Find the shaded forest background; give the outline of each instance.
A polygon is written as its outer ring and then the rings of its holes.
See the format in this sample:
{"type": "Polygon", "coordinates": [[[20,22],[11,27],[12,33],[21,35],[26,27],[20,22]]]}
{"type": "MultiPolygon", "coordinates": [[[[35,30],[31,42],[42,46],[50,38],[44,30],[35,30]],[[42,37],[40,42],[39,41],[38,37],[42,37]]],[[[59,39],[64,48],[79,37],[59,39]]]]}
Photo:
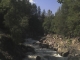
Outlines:
{"type": "MultiPolygon", "coordinates": [[[[2,52],[6,53],[7,51],[7,54],[11,56],[10,59],[12,56],[13,60],[15,60],[19,59],[15,57],[21,57],[18,55],[24,55],[23,53],[19,53],[21,52],[25,52],[24,48],[26,47],[23,48],[21,44],[20,46],[20,43],[23,43],[25,38],[32,37],[32,38],[49,34],[59,34],[69,38],[76,37],[80,37],[80,0],[58,0],[58,3],[61,3],[61,5],[55,14],[53,14],[51,10],[48,10],[47,13],[44,9],[42,12],[40,6],[35,5],[37,4],[32,4],[27,0],[0,0],[0,38],[1,36],[0,41],[0,55],[4,57],[5,57],[2,53],[2,52]],[[11,52],[13,52],[16,51],[14,54],[11,52]],[[19,51],[18,53],[17,51],[18,49],[19,51]]],[[[0,57],[2,60],[7,59],[9,60],[9,58],[4,58],[0,57]]]]}

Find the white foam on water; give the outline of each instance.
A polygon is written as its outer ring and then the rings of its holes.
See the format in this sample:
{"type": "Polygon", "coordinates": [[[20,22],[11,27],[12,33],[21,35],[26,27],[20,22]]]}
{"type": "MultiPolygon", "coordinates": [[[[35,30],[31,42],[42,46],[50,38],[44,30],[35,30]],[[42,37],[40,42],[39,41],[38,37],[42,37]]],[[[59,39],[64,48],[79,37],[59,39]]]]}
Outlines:
{"type": "MultiPolygon", "coordinates": [[[[67,60],[67,57],[63,57],[60,55],[56,53],[58,52],[48,49],[44,48],[40,48],[39,45],[32,44],[35,42],[39,43],[39,41],[31,39],[31,38],[28,39],[24,39],[27,41],[23,44],[26,46],[31,46],[35,48],[36,54],[33,55],[29,54],[28,57],[29,59],[28,60],[36,60],[36,57],[39,56],[41,57],[41,60],[67,60]],[[45,56],[49,56],[47,58],[43,57],[45,56]]],[[[27,60],[28,59],[26,58],[23,60],[27,60]]]]}
{"type": "Polygon", "coordinates": [[[61,55],[57,54],[53,54],[53,56],[58,57],[63,57],[61,55]]]}

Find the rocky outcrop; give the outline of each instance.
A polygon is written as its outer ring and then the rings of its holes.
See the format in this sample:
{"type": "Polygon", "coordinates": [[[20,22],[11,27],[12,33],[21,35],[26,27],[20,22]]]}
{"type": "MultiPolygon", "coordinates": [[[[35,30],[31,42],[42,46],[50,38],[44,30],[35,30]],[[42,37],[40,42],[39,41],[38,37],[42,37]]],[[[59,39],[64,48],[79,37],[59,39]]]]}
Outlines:
{"type": "Polygon", "coordinates": [[[62,52],[62,56],[65,56],[66,54],[69,50],[65,44],[64,41],[63,42],[60,38],[59,40],[57,36],[53,38],[51,35],[51,37],[48,35],[47,34],[45,41],[44,39],[43,44],[47,44],[48,46],[48,48],[53,49],[55,51],[56,51],[61,54],[62,52]],[[47,36],[48,36],[48,37],[47,38],[47,36]]]}
{"type": "Polygon", "coordinates": [[[71,54],[74,53],[71,51],[75,49],[77,52],[77,50],[80,51],[80,45],[79,38],[72,38],[70,39],[62,37],[64,36],[58,35],[60,36],[56,35],[48,35],[43,38],[46,38],[42,40],[43,45],[44,44],[47,44],[48,46],[48,48],[53,49],[53,50],[58,52],[59,53],[63,56],[66,57],[71,55],[75,55],[73,54],[78,55],[80,54],[78,53],[71,54]]]}

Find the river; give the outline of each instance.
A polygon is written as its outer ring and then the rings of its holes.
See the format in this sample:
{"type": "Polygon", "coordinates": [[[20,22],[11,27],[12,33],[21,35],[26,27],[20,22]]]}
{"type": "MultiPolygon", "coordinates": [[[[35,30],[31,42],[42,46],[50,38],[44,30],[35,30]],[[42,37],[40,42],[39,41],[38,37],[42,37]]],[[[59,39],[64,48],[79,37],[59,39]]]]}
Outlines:
{"type": "Polygon", "coordinates": [[[24,45],[27,46],[31,46],[35,48],[36,54],[33,54],[29,53],[28,55],[28,59],[27,57],[22,60],[36,60],[36,57],[39,56],[41,57],[41,60],[68,60],[68,57],[64,57],[60,56],[57,52],[50,49],[44,48],[40,48],[38,44],[36,45],[32,43],[36,42],[40,42],[39,41],[31,39],[32,38],[26,39],[25,38],[25,42],[24,45]]]}

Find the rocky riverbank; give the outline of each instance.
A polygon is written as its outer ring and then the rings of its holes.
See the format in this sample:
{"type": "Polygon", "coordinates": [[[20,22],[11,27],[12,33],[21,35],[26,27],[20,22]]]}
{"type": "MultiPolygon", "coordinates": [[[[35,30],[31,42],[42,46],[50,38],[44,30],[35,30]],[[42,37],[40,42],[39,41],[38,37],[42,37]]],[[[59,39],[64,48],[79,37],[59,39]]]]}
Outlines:
{"type": "Polygon", "coordinates": [[[50,47],[49,48],[54,50],[58,52],[61,56],[65,57],[69,57],[69,60],[74,59],[75,58],[79,60],[80,56],[80,45],[79,38],[71,38],[69,39],[65,37],[65,39],[63,36],[59,35],[49,35],[51,34],[47,35],[41,38],[40,41],[42,44],[46,44],[50,47]]]}

